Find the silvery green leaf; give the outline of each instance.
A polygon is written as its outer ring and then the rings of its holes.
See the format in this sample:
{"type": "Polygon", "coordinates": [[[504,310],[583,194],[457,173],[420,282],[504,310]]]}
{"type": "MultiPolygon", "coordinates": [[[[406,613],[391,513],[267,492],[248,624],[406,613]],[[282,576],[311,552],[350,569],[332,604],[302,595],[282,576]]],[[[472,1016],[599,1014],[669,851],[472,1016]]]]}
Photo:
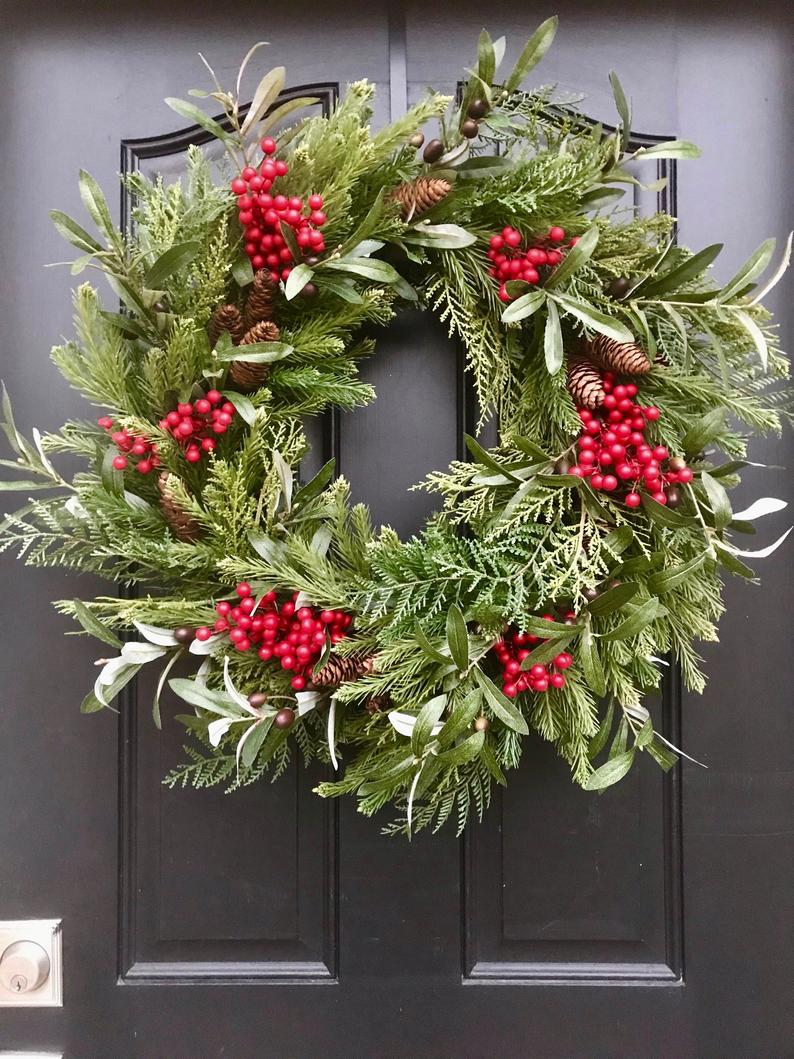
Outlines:
{"type": "Polygon", "coordinates": [[[587,303],[578,299],[565,294],[555,292],[548,297],[554,300],[567,313],[574,316],[583,322],[586,326],[619,342],[634,342],[634,336],[624,325],[615,319],[595,309],[587,303]]]}
{"type": "Polygon", "coordinates": [[[132,664],[122,656],[108,660],[103,667],[97,677],[97,684],[100,686],[106,686],[112,684],[121,671],[129,667],[132,664]]]}
{"type": "Polygon", "coordinates": [[[512,72],[505,82],[505,89],[508,95],[517,89],[525,77],[541,60],[551,45],[557,30],[558,24],[558,16],[552,16],[544,21],[529,39],[521,53],[512,72]]]}
{"type": "Polygon", "coordinates": [[[78,599],[73,599],[73,605],[76,619],[87,632],[97,639],[117,649],[121,648],[122,642],[111,629],[110,629],[101,621],[96,616],[84,602],[78,599]]]}
{"type": "Polygon", "coordinates": [[[257,717],[259,716],[258,711],[250,704],[248,700],[235,686],[231,678],[229,670],[229,658],[225,654],[223,668],[224,686],[228,694],[236,704],[247,713],[257,717]]]}
{"type": "Polygon", "coordinates": [[[374,239],[364,239],[351,249],[350,254],[351,257],[369,257],[374,253],[381,249],[385,245],[382,241],[374,239]]]}
{"type": "Polygon", "coordinates": [[[147,272],[145,278],[146,286],[150,288],[158,287],[173,274],[192,262],[201,250],[201,244],[194,240],[175,244],[161,254],[147,272]]]}
{"type": "Polygon", "coordinates": [[[240,130],[243,137],[247,135],[248,131],[258,123],[277,99],[284,87],[286,72],[285,67],[276,67],[264,75],[256,89],[249,109],[240,130]]]}
{"type": "Polygon", "coordinates": [[[631,749],[617,755],[598,768],[583,781],[582,786],[585,790],[600,790],[612,785],[622,779],[630,769],[634,758],[634,750],[631,749]]]}
{"type": "Polygon", "coordinates": [[[85,508],[80,502],[76,496],[71,496],[66,501],[64,505],[65,508],[72,516],[81,520],[87,520],[90,516],[85,508]]]}
{"type": "Polygon", "coordinates": [[[552,300],[547,300],[547,316],[544,334],[544,351],[546,366],[549,374],[554,375],[561,369],[564,359],[563,339],[557,307],[552,300]]]}
{"type": "Polygon", "coordinates": [[[766,296],[776,285],[785,273],[789,265],[792,252],[792,242],[794,239],[794,231],[788,237],[782,260],[773,274],[770,278],[756,294],[752,302],[756,304],[763,300],[766,296]]]}
{"type": "Polygon", "coordinates": [[[339,765],[336,753],[336,739],[335,735],[336,715],[336,708],[337,702],[336,697],[332,695],[329,706],[327,722],[327,739],[331,761],[334,769],[338,771],[339,765]]]}
{"type": "Polygon", "coordinates": [[[124,490],[123,497],[128,506],[136,510],[144,512],[150,512],[154,510],[153,506],[142,497],[127,490],[124,490]]]}
{"type": "Polygon", "coordinates": [[[701,151],[696,145],[688,141],[672,140],[646,147],[641,147],[634,153],[634,157],[641,158],[653,157],[658,158],[685,159],[692,159],[700,157],[701,151]]]}
{"type": "Polygon", "coordinates": [[[740,512],[734,513],[733,518],[736,520],[753,520],[782,510],[787,507],[787,502],[777,498],[767,497],[757,499],[748,507],[740,512]]]}
{"type": "MultiPolygon", "coordinates": [[[[416,723],[418,719],[418,715],[410,714],[404,711],[397,710],[393,710],[388,713],[388,718],[393,727],[399,734],[409,738],[412,736],[416,723]]],[[[442,722],[436,722],[431,729],[431,735],[434,737],[439,734],[444,726],[442,722]]]]}
{"type": "Polygon", "coordinates": [[[294,268],[287,279],[285,286],[285,296],[287,300],[291,300],[298,295],[303,288],[310,282],[314,275],[312,268],[305,263],[301,263],[294,268]]]}
{"type": "Polygon", "coordinates": [[[214,748],[218,747],[222,739],[228,732],[232,724],[235,723],[235,719],[229,718],[219,718],[210,722],[208,726],[208,739],[210,743],[214,748]]]}
{"type": "Polygon", "coordinates": [[[458,225],[449,223],[439,224],[431,224],[427,222],[421,222],[403,234],[402,238],[406,242],[425,247],[439,249],[461,249],[474,244],[477,240],[477,236],[458,225]]]}
{"type": "Polygon", "coordinates": [[[321,698],[321,693],[314,691],[301,691],[296,693],[297,713],[300,718],[315,709],[321,698]]]}
{"type": "Polygon", "coordinates": [[[764,241],[753,253],[732,278],[723,287],[718,296],[718,301],[723,302],[727,301],[749,283],[753,283],[767,267],[775,250],[776,241],[773,237],[764,241]]]}
{"type": "Polygon", "coordinates": [[[502,321],[506,323],[515,323],[531,315],[539,309],[546,300],[545,293],[539,289],[521,296],[507,306],[502,313],[502,321]]]}
{"type": "Polygon", "coordinates": [[[285,546],[283,542],[277,541],[259,532],[251,531],[249,534],[249,541],[255,552],[267,561],[271,563],[276,562],[283,558],[285,553],[285,546]]]}
{"type": "Polygon", "coordinates": [[[274,448],[273,453],[273,460],[281,485],[281,490],[285,508],[288,512],[291,507],[293,484],[293,474],[292,469],[282,456],[278,450],[274,448]]]}
{"type": "Polygon", "coordinates": [[[549,290],[555,288],[564,282],[587,262],[593,254],[599,239],[599,228],[594,224],[580,237],[575,245],[567,251],[563,260],[552,272],[544,284],[544,289],[549,290]]]}
{"type": "Polygon", "coordinates": [[[752,339],[764,370],[768,369],[768,348],[766,338],[758,325],[747,312],[740,310],[735,310],[735,315],[745,328],[752,339]]]}
{"type": "Polygon", "coordinates": [[[150,643],[160,646],[175,646],[178,642],[172,630],[151,625],[137,621],[132,622],[138,630],[150,643]]]}
{"type": "Polygon", "coordinates": [[[790,527],[780,538],[771,545],[759,550],[744,550],[736,548],[731,545],[726,544],[723,546],[734,555],[752,558],[765,558],[772,554],[782,545],[794,528],[790,527]]]}
{"type": "Polygon", "coordinates": [[[158,729],[162,729],[162,724],[160,708],[160,698],[167,679],[170,672],[183,653],[181,649],[174,652],[166,665],[163,669],[158,680],[153,700],[152,708],[153,718],[155,725],[158,729]]]}
{"type": "Polygon", "coordinates": [[[127,664],[142,665],[154,660],[167,653],[164,647],[152,643],[128,642],[122,646],[121,652],[121,656],[127,664]]]}
{"type": "Polygon", "coordinates": [[[321,525],[315,532],[310,543],[310,548],[312,552],[322,557],[326,555],[333,536],[331,529],[326,525],[321,525]]]}

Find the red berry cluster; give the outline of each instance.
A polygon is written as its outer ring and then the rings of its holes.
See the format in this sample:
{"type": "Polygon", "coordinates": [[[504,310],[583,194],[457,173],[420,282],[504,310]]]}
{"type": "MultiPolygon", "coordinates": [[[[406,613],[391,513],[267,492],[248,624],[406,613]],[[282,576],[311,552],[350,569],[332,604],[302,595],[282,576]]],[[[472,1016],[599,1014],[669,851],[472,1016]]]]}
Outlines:
{"type": "Polygon", "coordinates": [[[110,434],[111,439],[120,452],[111,462],[115,470],[124,471],[130,466],[130,457],[137,457],[137,462],[133,464],[136,471],[144,475],[149,473],[159,466],[160,462],[155,443],[151,442],[140,436],[131,435],[126,429],[113,430],[114,423],[111,416],[102,416],[97,421],[98,425],[110,434]]]}
{"type": "MultiPolygon", "coordinates": [[[[520,664],[531,655],[531,646],[547,642],[540,637],[510,627],[495,644],[493,649],[502,667],[503,691],[508,698],[515,698],[520,692],[528,690],[544,694],[550,688],[560,689],[566,686],[566,679],[562,671],[569,668],[573,662],[573,656],[562,650],[551,663],[534,665],[523,671],[520,664]]],[[[577,617],[573,612],[567,612],[564,619],[572,621],[577,617]]],[[[551,621],[555,620],[551,614],[544,614],[542,619],[551,621]]]]}
{"type": "Polygon", "coordinates": [[[577,441],[578,461],[567,473],[583,478],[587,478],[594,489],[614,493],[620,488],[623,501],[629,508],[638,508],[642,501],[639,489],[644,489],[658,503],[667,505],[669,497],[665,487],[692,482],[693,473],[680,456],[671,458],[665,445],[650,445],[644,435],[647,422],[657,421],[661,414],[655,406],[641,406],[634,401],[639,389],[632,383],[617,383],[613,374],[608,372],[603,375],[603,385],[606,395],[603,406],[595,412],[585,409],[578,410],[583,429],[577,441]]]}
{"type": "Polygon", "coordinates": [[[178,404],[176,410],[171,411],[159,422],[159,426],[173,436],[185,449],[185,459],[192,463],[200,461],[203,453],[213,452],[217,445],[216,437],[226,433],[233,421],[236,410],[231,402],[226,401],[219,391],[212,389],[204,397],[191,402],[178,404]]]}
{"type": "MultiPolygon", "coordinates": [[[[310,678],[311,669],[322,653],[328,637],[333,645],[344,638],[352,622],[352,616],[341,611],[322,610],[308,606],[296,607],[297,593],[291,598],[279,604],[275,591],[266,592],[258,601],[253,597],[251,587],[246,581],[235,586],[239,602],[236,606],[227,601],[220,601],[215,608],[219,616],[214,625],[214,632],[227,632],[230,640],[238,651],[245,652],[256,649],[259,658],[263,661],[279,658],[281,669],[295,673],[291,680],[291,687],[297,691],[305,689],[310,678]]],[[[197,640],[206,640],[214,633],[210,627],[200,627],[195,634],[197,640]]]]}
{"type": "MultiPolygon", "coordinates": [[[[487,256],[493,263],[488,274],[500,282],[499,297],[504,303],[513,300],[505,285],[509,280],[522,280],[533,285],[540,284],[545,272],[561,263],[564,255],[559,246],[565,242],[566,236],[564,229],[558,226],[551,227],[545,236],[534,238],[527,244],[518,229],[507,226],[498,234],[491,237],[487,256]]],[[[568,246],[574,246],[579,239],[575,237],[568,241],[568,246]]]]}
{"type": "Polygon", "coordinates": [[[323,198],[316,194],[309,195],[306,202],[299,196],[288,197],[282,194],[270,194],[274,181],[288,173],[288,166],[284,161],[271,158],[277,148],[275,141],[269,137],[262,140],[260,145],[265,157],[258,168],[247,166],[231,183],[231,190],[237,197],[239,223],[245,230],[245,251],[255,271],[267,267],[275,283],[287,279],[296,262],[281,230],[281,221],[293,229],[298,246],[307,254],[318,255],[325,250],[324,238],[320,230],[328,220],[323,210],[323,198]]]}

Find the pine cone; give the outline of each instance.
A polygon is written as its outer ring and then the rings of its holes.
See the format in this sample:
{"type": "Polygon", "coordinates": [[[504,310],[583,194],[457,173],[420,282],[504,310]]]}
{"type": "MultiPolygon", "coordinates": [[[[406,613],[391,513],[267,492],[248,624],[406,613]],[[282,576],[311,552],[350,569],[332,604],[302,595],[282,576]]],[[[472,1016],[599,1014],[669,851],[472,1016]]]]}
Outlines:
{"type": "Polygon", "coordinates": [[[173,486],[178,479],[174,476],[167,472],[162,472],[158,478],[158,486],[160,494],[160,504],[161,510],[171,530],[178,540],[188,543],[194,543],[201,535],[201,526],[181,505],[181,501],[175,496],[173,486]]]}
{"type": "Polygon", "coordinates": [[[373,696],[365,703],[365,708],[369,714],[373,714],[388,711],[392,706],[392,702],[388,693],[385,693],[373,696]]]}
{"type": "Polygon", "coordinates": [[[208,334],[212,348],[214,348],[221,334],[225,331],[230,334],[233,344],[238,345],[243,337],[245,330],[240,312],[235,305],[225,304],[216,307],[208,324],[208,334]]]}
{"type": "MultiPolygon", "coordinates": [[[[231,362],[230,375],[235,384],[242,390],[254,390],[263,385],[269,375],[269,364],[243,360],[236,360],[231,362]]],[[[246,332],[239,345],[243,346],[261,342],[270,342],[279,340],[280,333],[276,324],[271,321],[259,321],[246,332]]]]}
{"type": "Polygon", "coordinates": [[[600,335],[584,344],[584,351],[590,360],[602,368],[624,375],[639,375],[647,373],[651,367],[651,363],[645,351],[635,343],[621,343],[604,335],[600,335]]]}
{"type": "Polygon", "coordinates": [[[573,355],[568,357],[567,378],[567,387],[577,407],[594,410],[602,406],[606,396],[600,371],[586,357],[573,355]]]}
{"type": "Polygon", "coordinates": [[[245,330],[249,330],[256,324],[263,321],[269,321],[273,319],[276,293],[276,287],[268,271],[260,268],[255,274],[247,299],[243,315],[243,322],[245,330]]]}
{"type": "Polygon", "coordinates": [[[443,199],[451,189],[451,184],[444,179],[421,176],[412,181],[400,184],[391,193],[391,198],[399,202],[403,219],[408,220],[427,211],[443,199]]]}
{"type": "Polygon", "coordinates": [[[312,683],[318,687],[335,687],[345,682],[354,681],[372,672],[374,665],[374,656],[336,656],[332,655],[321,669],[312,675],[312,683]]]}

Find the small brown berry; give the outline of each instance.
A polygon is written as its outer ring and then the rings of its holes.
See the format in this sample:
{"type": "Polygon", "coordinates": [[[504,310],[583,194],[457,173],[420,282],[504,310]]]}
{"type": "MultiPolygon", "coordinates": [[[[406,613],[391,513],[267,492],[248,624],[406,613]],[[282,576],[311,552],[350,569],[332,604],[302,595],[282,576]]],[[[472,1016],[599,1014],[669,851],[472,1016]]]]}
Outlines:
{"type": "Polygon", "coordinates": [[[192,642],[195,635],[195,629],[188,627],[180,627],[174,630],[174,636],[178,643],[185,644],[192,642]]]}
{"type": "Polygon", "coordinates": [[[675,508],[679,506],[681,499],[680,491],[674,487],[669,487],[666,493],[667,497],[667,507],[675,508]]]}
{"type": "Polygon", "coordinates": [[[425,138],[423,132],[416,132],[410,137],[408,141],[409,145],[417,149],[419,149],[424,144],[425,138]]]}
{"type": "Polygon", "coordinates": [[[274,719],[274,726],[280,729],[287,729],[291,727],[295,720],[295,713],[290,707],[285,707],[278,712],[274,719]]]}
{"type": "Polygon", "coordinates": [[[267,695],[262,692],[253,692],[248,697],[248,701],[251,706],[255,708],[261,708],[267,701],[267,695]]]}
{"type": "Polygon", "coordinates": [[[438,161],[442,156],[444,152],[444,145],[439,139],[431,139],[426,145],[424,149],[423,156],[424,161],[428,164],[432,164],[438,161]]]}
{"type": "Polygon", "coordinates": [[[632,284],[628,278],[624,277],[619,277],[612,280],[607,287],[607,293],[612,297],[618,299],[625,297],[631,288],[632,284]]]}
{"type": "Polygon", "coordinates": [[[677,472],[685,469],[687,465],[685,459],[681,457],[672,457],[669,461],[669,466],[670,470],[677,472]]]}
{"type": "Polygon", "coordinates": [[[307,282],[300,292],[300,296],[305,299],[309,300],[315,297],[318,292],[317,286],[311,282],[307,282]]]}
{"type": "Polygon", "coordinates": [[[597,599],[600,594],[599,590],[596,588],[586,588],[583,593],[584,597],[589,601],[597,599]]]}
{"type": "Polygon", "coordinates": [[[484,716],[478,716],[474,722],[474,727],[476,731],[487,731],[490,725],[488,718],[484,716]]]}
{"type": "Polygon", "coordinates": [[[474,119],[482,119],[488,112],[489,108],[487,102],[481,98],[472,100],[467,109],[467,116],[474,119]]]}
{"type": "Polygon", "coordinates": [[[566,475],[570,472],[571,465],[570,461],[562,456],[561,458],[557,460],[554,466],[555,473],[561,475],[566,475]]]}
{"type": "Polygon", "coordinates": [[[473,139],[477,137],[479,133],[479,123],[475,120],[470,118],[463,121],[460,128],[462,135],[468,139],[473,139]]]}

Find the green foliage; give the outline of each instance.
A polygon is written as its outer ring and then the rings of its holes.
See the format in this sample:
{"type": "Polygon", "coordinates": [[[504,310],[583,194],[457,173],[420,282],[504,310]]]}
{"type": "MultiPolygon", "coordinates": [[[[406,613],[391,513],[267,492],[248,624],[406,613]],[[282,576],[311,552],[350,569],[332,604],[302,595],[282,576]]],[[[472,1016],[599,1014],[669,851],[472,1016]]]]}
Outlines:
{"type": "MultiPolygon", "coordinates": [[[[131,433],[155,442],[161,469],[169,473],[170,501],[196,529],[185,541],[162,504],[156,477],[112,470],[108,433],[89,422],[69,421],[56,433],[28,440],[18,431],[5,393],[1,424],[13,453],[2,489],[24,493],[26,502],[0,524],[0,550],[13,549],[28,563],[100,575],[137,592],[55,604],[107,648],[128,638],[108,699],[152,659],[161,670],[160,689],[183,650],[169,630],[213,624],[216,601],[231,598],[238,580],[354,615],[353,633],[333,646],[334,656],[374,659],[365,675],[300,699],[283,669],[216,638],[194,682],[173,685],[194,710],[180,719],[195,740],[167,783],[232,789],[286,771],[296,744],[304,761],[342,756],[345,770],[318,789],[321,796],[355,795],[366,816],[392,804],[398,813],[386,832],[408,833],[484,814],[493,790],[518,763],[526,730],[552,743],[586,790],[616,783],[645,751],[664,769],[675,760],[641,702],[660,685],[659,657],[674,658],[689,688],[705,687],[695,642],[716,640],[724,571],[753,577],[737,556],[728,489],[737,485],[750,434],[777,431],[788,414],[788,365],[769,314],[758,301],[783,274],[791,248],[760,293],[754,287],[776,256],[768,240],[721,289],[709,273],[720,246],[694,252],[671,243],[675,220],[663,212],[646,218],[620,203],[621,185],[631,187],[628,102],[615,74],[611,79],[621,126],[615,134],[589,125],[554,87],[524,88],[522,82],[550,45],[557,20],[547,20],[529,41],[512,73],[498,73],[502,45],[484,32],[460,105],[431,91],[394,124],[371,132],[373,85],[356,81],[331,114],[286,119],[313,101],[277,102],[285,71],[266,72],[243,119],[239,95],[215,83],[211,98],[224,107],[231,131],[225,132],[195,104],[170,99],[173,109],[213,132],[236,167],[259,161],[257,139],[272,130],[289,165],[288,195],[323,194],[329,252],[302,272],[318,289],[310,301],[283,284],[275,305],[282,344],[262,386],[237,393],[222,344],[213,351],[206,326],[219,303],[244,307],[245,284],[235,200],[197,148],[189,149],[183,181],[126,177],[134,203],[131,231],[117,232],[97,182],[82,172],[79,189],[92,229],[54,212],[55,226],[80,254],[72,270],[100,269],[122,302],[123,313],[103,310],[97,292],[85,283],[75,293],[75,338],[53,348],[52,358],[69,383],[131,433]],[[471,458],[429,475],[420,486],[443,497],[443,509],[408,541],[372,521],[330,463],[311,481],[302,480],[305,417],[366,404],[376,395],[357,375],[362,359],[377,353],[373,334],[416,297],[462,346],[483,419],[493,418],[500,436],[490,450],[468,438],[471,458]],[[634,511],[561,470],[574,454],[580,420],[562,369],[564,354],[603,330],[634,335],[653,364],[639,382],[642,399],[662,411],[647,437],[690,460],[696,475],[673,512],[648,499],[634,511]],[[506,313],[489,270],[488,239],[508,224],[538,238],[554,224],[583,239],[545,286],[506,313]],[[212,386],[225,391],[242,412],[211,455],[192,465],[159,420],[180,402],[193,401],[212,386]],[[575,658],[563,687],[505,697],[493,648],[509,625],[543,641],[531,657],[549,662],[564,648],[575,658]],[[424,221],[402,218],[391,190],[420,175],[447,179],[452,186],[424,221]],[[407,140],[436,119],[445,156],[428,166],[407,140]],[[461,118],[474,97],[490,104],[473,144],[459,133],[461,118]],[[289,733],[272,725],[276,708],[289,703],[302,709],[289,733]],[[82,469],[67,480],[49,459],[63,454],[81,460],[82,469]],[[245,706],[253,690],[268,696],[260,715],[245,706]],[[609,292],[620,277],[627,280],[621,298],[609,292]],[[720,468],[720,451],[739,462],[720,468]]],[[[679,141],[644,152],[661,157],[694,158],[694,146],[679,141]]],[[[92,691],[83,709],[104,706],[92,691]]]]}

